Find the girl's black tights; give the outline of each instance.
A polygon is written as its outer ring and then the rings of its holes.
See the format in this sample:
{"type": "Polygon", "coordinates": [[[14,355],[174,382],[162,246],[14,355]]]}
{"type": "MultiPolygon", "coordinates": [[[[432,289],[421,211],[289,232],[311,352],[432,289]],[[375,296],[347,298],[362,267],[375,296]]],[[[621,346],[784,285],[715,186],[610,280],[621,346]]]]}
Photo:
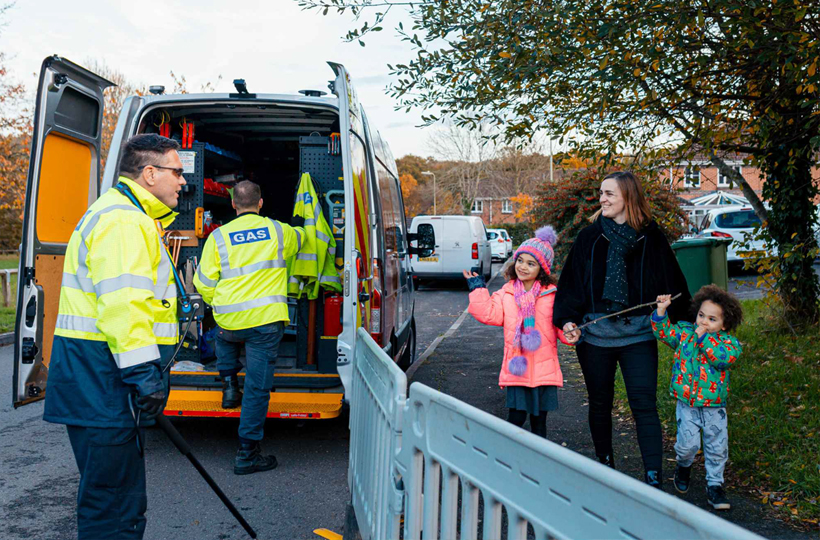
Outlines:
{"type": "MultiPolygon", "coordinates": [[[[538,415],[529,414],[531,432],[536,435],[546,438],[546,428],[547,412],[543,411],[538,415]]],[[[527,419],[527,412],[522,410],[514,409],[509,409],[508,421],[521,428],[527,419]]]]}

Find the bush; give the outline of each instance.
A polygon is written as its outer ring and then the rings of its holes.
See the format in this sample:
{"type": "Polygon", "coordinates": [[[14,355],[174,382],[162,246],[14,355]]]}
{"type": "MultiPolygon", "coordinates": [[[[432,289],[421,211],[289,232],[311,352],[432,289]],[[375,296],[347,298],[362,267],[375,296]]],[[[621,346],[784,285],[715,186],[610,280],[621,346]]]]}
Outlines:
{"type": "MultiPolygon", "coordinates": [[[[587,168],[563,177],[555,182],[543,184],[537,195],[533,209],[530,213],[528,221],[539,226],[550,223],[559,235],[555,258],[559,271],[578,233],[582,229],[590,224],[588,219],[600,208],[599,199],[599,192],[601,181],[605,173],[595,168],[587,168]]],[[[650,171],[634,171],[643,182],[644,191],[653,212],[653,218],[660,226],[670,243],[678,239],[685,231],[686,218],[676,194],[669,186],[664,184],[650,171]]]]}

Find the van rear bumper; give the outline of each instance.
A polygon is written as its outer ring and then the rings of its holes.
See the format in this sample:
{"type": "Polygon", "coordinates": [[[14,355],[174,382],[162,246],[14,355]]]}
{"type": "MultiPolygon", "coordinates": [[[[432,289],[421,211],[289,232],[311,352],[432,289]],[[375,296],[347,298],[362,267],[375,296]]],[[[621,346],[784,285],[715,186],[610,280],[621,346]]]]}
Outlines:
{"type": "Polygon", "coordinates": [[[458,280],[463,280],[464,278],[462,273],[434,272],[413,272],[413,276],[418,278],[425,279],[458,280]]]}
{"type": "MultiPolygon", "coordinates": [[[[300,419],[328,419],[337,417],[341,414],[344,393],[288,392],[272,392],[267,414],[267,418],[300,419]]],[[[236,418],[240,417],[241,407],[233,409],[225,409],[221,407],[222,394],[221,390],[184,390],[172,388],[163,414],[172,417],[191,417],[236,418]]]]}

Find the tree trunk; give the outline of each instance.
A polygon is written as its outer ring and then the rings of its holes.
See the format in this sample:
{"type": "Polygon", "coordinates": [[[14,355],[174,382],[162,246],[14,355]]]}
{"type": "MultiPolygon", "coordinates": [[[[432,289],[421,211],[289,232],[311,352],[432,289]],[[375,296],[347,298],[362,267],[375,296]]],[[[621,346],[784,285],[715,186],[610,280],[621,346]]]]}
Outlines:
{"type": "Polygon", "coordinates": [[[768,212],[760,199],[753,189],[739,173],[731,167],[713,151],[710,151],[710,158],[711,162],[716,165],[721,173],[729,178],[740,186],[741,190],[748,201],[761,221],[766,221],[768,212]]]}
{"type": "Polygon", "coordinates": [[[807,140],[795,139],[786,132],[775,138],[764,160],[765,183],[763,189],[763,198],[769,202],[771,207],[768,213],[767,232],[778,248],[779,275],[778,280],[778,292],[786,307],[787,317],[793,321],[814,322],[818,320],[818,295],[820,288],[813,266],[817,245],[814,233],[816,210],[814,201],[819,191],[812,178],[811,146],[807,140]]]}

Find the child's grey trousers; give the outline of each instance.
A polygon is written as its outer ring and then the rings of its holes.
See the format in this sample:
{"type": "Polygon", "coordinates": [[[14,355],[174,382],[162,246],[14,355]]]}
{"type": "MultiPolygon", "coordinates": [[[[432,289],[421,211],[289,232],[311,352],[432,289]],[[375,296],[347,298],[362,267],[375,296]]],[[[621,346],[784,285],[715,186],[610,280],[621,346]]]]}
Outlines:
{"type": "Polygon", "coordinates": [[[676,412],[677,424],[677,440],[675,446],[677,464],[686,467],[691,466],[697,453],[701,446],[701,432],[703,437],[703,445],[707,484],[711,486],[723,484],[725,466],[728,460],[728,419],[725,407],[691,407],[678,399],[676,412]]]}

